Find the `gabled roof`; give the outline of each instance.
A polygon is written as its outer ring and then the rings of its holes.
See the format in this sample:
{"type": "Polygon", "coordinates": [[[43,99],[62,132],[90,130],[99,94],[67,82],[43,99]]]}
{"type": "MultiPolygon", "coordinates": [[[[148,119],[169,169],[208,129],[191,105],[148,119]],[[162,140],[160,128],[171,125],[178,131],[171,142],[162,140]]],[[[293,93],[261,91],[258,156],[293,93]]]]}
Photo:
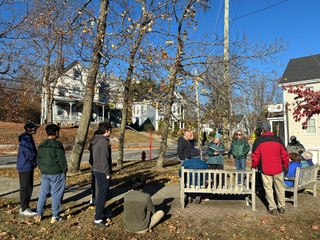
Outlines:
{"type": "Polygon", "coordinates": [[[312,80],[318,80],[315,82],[320,82],[320,54],[316,54],[318,55],[313,55],[299,58],[291,59],[288,64],[280,81],[280,85],[299,84],[304,84],[309,82],[313,82],[312,80]]]}
{"type": "Polygon", "coordinates": [[[72,68],[78,65],[80,65],[83,69],[87,69],[86,68],[80,61],[76,60],[70,64],[66,67],[65,66],[64,72],[66,72],[72,68]]]}

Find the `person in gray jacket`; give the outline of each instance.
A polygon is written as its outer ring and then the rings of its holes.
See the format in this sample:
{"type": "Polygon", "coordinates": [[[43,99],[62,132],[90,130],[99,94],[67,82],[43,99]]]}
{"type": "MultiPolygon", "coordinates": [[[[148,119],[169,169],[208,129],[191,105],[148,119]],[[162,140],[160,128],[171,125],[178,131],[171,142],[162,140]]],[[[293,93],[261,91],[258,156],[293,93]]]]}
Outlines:
{"type": "Polygon", "coordinates": [[[97,132],[92,141],[92,153],[94,161],[92,167],[94,176],[96,180],[98,191],[96,198],[95,215],[94,225],[106,227],[110,226],[106,219],[104,212],[104,209],[111,182],[112,165],[111,150],[108,137],[111,135],[112,129],[112,125],[108,122],[100,122],[98,128],[97,132]]]}

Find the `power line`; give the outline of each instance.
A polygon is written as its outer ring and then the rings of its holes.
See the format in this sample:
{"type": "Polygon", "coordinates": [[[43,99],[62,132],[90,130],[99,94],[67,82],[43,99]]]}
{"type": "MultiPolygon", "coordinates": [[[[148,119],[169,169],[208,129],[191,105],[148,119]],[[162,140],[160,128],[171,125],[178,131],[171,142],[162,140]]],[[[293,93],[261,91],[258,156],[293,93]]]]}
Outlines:
{"type": "Polygon", "coordinates": [[[244,17],[254,14],[258,12],[260,12],[273,7],[277,5],[281,4],[288,1],[289,0],[286,0],[279,2],[264,8],[257,10],[247,14],[243,15],[232,20],[233,21],[237,20],[244,17]]]}

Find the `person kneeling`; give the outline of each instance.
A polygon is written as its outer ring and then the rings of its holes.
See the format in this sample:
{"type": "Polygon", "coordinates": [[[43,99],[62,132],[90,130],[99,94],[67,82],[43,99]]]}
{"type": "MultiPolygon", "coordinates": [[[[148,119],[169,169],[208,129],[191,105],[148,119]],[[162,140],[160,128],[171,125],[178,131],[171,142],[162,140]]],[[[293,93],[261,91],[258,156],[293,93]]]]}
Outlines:
{"type": "Polygon", "coordinates": [[[124,226],[125,230],[130,232],[141,233],[145,233],[148,231],[152,231],[151,229],[161,220],[165,213],[162,210],[156,211],[152,201],[151,197],[148,193],[144,193],[143,190],[146,184],[146,179],[142,177],[136,177],[131,180],[133,189],[124,195],[124,226]]]}

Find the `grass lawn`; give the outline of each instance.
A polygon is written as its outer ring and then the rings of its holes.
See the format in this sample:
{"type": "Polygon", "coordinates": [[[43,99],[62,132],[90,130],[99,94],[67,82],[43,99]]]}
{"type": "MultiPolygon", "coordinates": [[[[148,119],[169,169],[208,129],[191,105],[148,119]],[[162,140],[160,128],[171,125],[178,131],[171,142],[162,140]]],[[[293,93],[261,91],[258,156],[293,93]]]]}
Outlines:
{"type": "MultiPolygon", "coordinates": [[[[50,201],[45,212],[46,218],[39,223],[34,222],[33,218],[23,218],[18,215],[19,204],[17,200],[5,199],[0,199],[0,239],[7,239],[125,239],[129,239],[133,240],[142,239],[234,239],[320,239],[320,222],[319,209],[316,210],[310,209],[299,215],[293,215],[289,218],[285,215],[274,217],[269,216],[261,217],[244,215],[240,217],[234,217],[230,216],[220,217],[200,218],[197,220],[190,220],[179,215],[167,215],[161,223],[154,228],[154,232],[141,235],[125,232],[122,223],[123,210],[121,201],[115,201],[109,206],[115,216],[112,220],[112,225],[108,228],[104,228],[93,226],[94,208],[87,202],[77,202],[73,201],[63,204],[63,208],[62,212],[67,218],[67,220],[56,224],[50,224],[50,217],[51,211],[50,201]]],[[[113,186],[128,186],[128,180],[133,176],[139,174],[144,175],[148,181],[148,185],[156,185],[161,182],[167,184],[177,183],[179,179],[177,175],[177,171],[179,167],[178,161],[166,161],[164,171],[154,171],[155,162],[144,161],[146,162],[126,162],[123,169],[115,171],[113,175],[113,186]]],[[[81,173],[67,177],[67,185],[77,185],[82,186],[89,183],[90,179],[89,165],[83,163],[81,173]]],[[[16,179],[18,178],[15,168],[7,168],[5,169],[0,169],[1,176],[5,176],[16,179]]],[[[38,170],[35,174],[36,183],[40,181],[38,170]]],[[[34,208],[37,202],[31,202],[34,208]]]]}

